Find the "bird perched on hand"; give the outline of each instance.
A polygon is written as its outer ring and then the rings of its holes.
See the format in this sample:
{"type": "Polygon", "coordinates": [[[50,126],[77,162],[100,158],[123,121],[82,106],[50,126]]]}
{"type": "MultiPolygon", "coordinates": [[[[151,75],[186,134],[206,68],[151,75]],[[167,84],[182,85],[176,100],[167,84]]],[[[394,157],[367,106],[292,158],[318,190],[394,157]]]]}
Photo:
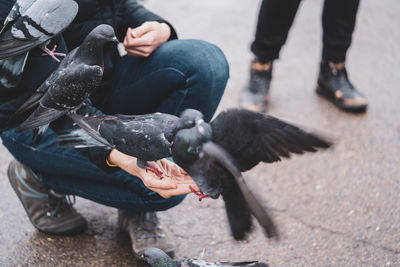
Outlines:
{"type": "Polygon", "coordinates": [[[86,117],[73,113],[68,116],[81,127],[64,134],[59,135],[58,140],[59,144],[63,146],[85,147],[96,146],[106,146],[116,149],[125,154],[138,158],[137,163],[139,167],[147,169],[154,172],[162,179],[162,172],[149,164],[149,162],[159,160],[171,156],[170,143],[164,136],[164,132],[174,124],[179,118],[170,114],[158,113],[139,115],[124,115],[104,116],[86,117]]]}
{"type": "Polygon", "coordinates": [[[36,47],[40,48],[58,62],[61,61],[55,56],[65,56],[65,54],[55,52],[56,47],[52,50],[48,49],[47,46],[52,38],[66,29],[75,17],[78,11],[78,4],[73,0],[17,0],[6,18],[0,31],[0,83],[7,88],[14,87],[19,83],[30,50],[36,47]]]}
{"type": "Polygon", "coordinates": [[[97,89],[101,82],[104,68],[103,50],[104,44],[110,42],[119,43],[111,26],[103,24],[93,29],[84,40],[81,45],[70,52],[63,60],[58,67],[41,85],[37,90],[13,115],[10,120],[26,112],[32,108],[38,105],[34,112],[16,129],[16,133],[40,127],[39,135],[47,129],[48,124],[65,114],[70,112],[74,112],[79,109],[85,99],[89,97],[91,93],[97,89]]]}
{"type": "Polygon", "coordinates": [[[240,267],[268,267],[268,264],[261,262],[254,261],[242,262],[207,262],[201,259],[187,259],[176,261],[172,260],[165,252],[157,248],[147,248],[140,256],[139,254],[139,259],[148,263],[152,267],[231,267],[235,266],[240,267]]]}
{"type": "Polygon", "coordinates": [[[190,175],[201,190],[210,197],[215,198],[222,194],[233,237],[238,240],[242,240],[251,229],[252,224],[251,215],[255,216],[268,237],[278,237],[278,232],[272,220],[257,199],[248,188],[240,172],[249,170],[261,162],[272,162],[279,161],[283,157],[290,157],[291,153],[303,154],[305,151],[314,152],[319,148],[328,148],[331,143],[316,135],[304,131],[297,127],[270,116],[261,113],[240,109],[232,109],[222,112],[210,123],[204,122],[202,113],[196,110],[187,109],[183,112],[179,119],[166,135],[167,139],[172,143],[171,152],[174,161],[190,175]]]}
{"type": "MultiPolygon", "coordinates": [[[[213,198],[223,197],[232,233],[235,239],[242,240],[251,229],[252,224],[251,215],[255,217],[263,228],[268,237],[278,237],[278,232],[273,221],[254,194],[248,188],[240,172],[251,169],[261,161],[268,162],[278,161],[283,157],[289,157],[291,152],[300,154],[306,151],[315,152],[317,148],[329,148],[330,143],[321,138],[275,118],[264,114],[240,109],[231,109],[220,114],[209,124],[204,122],[202,113],[196,110],[188,109],[179,117],[160,113],[128,116],[123,115],[92,117],[85,117],[74,114],[68,115],[82,128],[59,136],[59,143],[76,147],[99,146],[108,146],[135,157],[139,158],[142,162],[164,158],[172,155],[175,163],[188,172],[200,189],[209,196],[213,198]],[[93,137],[97,142],[91,141],[93,137]]],[[[201,194],[200,199],[206,196],[201,194]]]]}

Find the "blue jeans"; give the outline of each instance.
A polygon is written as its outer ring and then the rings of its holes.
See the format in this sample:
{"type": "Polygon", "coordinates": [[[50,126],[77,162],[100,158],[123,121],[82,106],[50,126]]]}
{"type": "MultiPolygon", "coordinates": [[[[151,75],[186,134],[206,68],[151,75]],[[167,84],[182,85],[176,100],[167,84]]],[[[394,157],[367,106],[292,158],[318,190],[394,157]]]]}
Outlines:
{"type": "MultiPolygon", "coordinates": [[[[194,108],[200,110],[205,116],[206,121],[211,119],[223,94],[229,74],[227,62],[221,50],[215,46],[206,42],[198,40],[174,40],[161,45],[149,58],[143,58],[127,56],[119,59],[116,65],[111,89],[105,94],[94,95],[93,98],[97,108],[107,114],[140,114],[156,112],[163,112],[178,115],[186,108],[194,108]]],[[[13,128],[1,133],[3,144],[17,160],[31,168],[48,187],[60,193],[79,196],[108,206],[135,211],[158,211],[168,209],[178,204],[183,200],[185,196],[177,196],[165,199],[147,188],[138,177],[133,176],[122,170],[111,173],[104,172],[74,149],[61,147],[56,144],[56,134],[51,130],[46,131],[40,143],[34,147],[32,143],[32,131],[16,134],[13,128]]]]}

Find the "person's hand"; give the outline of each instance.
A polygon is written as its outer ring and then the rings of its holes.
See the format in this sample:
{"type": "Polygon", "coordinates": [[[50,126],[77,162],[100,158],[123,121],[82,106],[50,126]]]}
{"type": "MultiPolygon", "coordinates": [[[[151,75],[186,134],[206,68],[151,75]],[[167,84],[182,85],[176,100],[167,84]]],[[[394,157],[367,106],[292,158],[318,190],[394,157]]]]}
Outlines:
{"type": "Polygon", "coordinates": [[[171,30],[168,24],[154,21],[149,22],[145,22],[140,26],[136,28],[128,28],[123,44],[128,54],[135,56],[147,57],[161,45],[169,39],[171,34],[171,30]]]}
{"type": "Polygon", "coordinates": [[[119,166],[122,169],[131,174],[140,178],[146,187],[162,196],[162,197],[167,198],[177,195],[187,194],[191,192],[190,186],[196,191],[200,191],[200,190],[188,174],[176,164],[168,160],[164,159],[154,162],[149,162],[150,166],[155,167],[163,173],[163,177],[161,180],[154,172],[138,167],[137,164],[137,158],[125,154],[117,150],[113,149],[108,156],[108,160],[112,163],[119,166]]]}

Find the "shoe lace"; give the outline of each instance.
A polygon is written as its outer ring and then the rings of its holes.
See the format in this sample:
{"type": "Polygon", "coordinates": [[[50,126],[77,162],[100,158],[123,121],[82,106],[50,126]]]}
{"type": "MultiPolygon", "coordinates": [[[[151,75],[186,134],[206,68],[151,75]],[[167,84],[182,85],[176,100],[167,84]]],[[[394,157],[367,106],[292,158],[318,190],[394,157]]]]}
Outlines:
{"type": "Polygon", "coordinates": [[[59,215],[62,212],[70,208],[75,204],[76,200],[75,196],[67,195],[61,195],[57,193],[52,190],[48,193],[48,197],[49,201],[48,204],[49,209],[46,214],[51,217],[55,217],[59,215]]]}
{"type": "Polygon", "coordinates": [[[158,225],[159,221],[155,213],[156,212],[141,212],[139,216],[139,224],[135,231],[139,233],[137,240],[141,240],[139,239],[159,238],[163,238],[165,235],[158,232],[159,231],[156,231],[161,229],[162,228],[158,225]]]}

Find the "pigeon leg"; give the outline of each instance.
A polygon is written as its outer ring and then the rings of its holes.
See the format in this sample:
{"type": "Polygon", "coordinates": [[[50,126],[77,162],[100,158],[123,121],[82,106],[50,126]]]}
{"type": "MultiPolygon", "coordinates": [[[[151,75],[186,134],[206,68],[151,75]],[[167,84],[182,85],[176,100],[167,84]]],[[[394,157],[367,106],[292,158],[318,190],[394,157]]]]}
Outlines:
{"type": "Polygon", "coordinates": [[[189,189],[196,195],[199,197],[199,201],[202,201],[202,199],[210,197],[211,196],[204,194],[200,189],[200,192],[194,190],[194,188],[190,185],[189,184],[189,189]]]}
{"type": "Polygon", "coordinates": [[[45,53],[42,54],[42,56],[47,56],[47,55],[53,58],[55,61],[60,62],[60,61],[57,57],[57,56],[61,57],[65,57],[67,55],[64,53],[55,52],[55,51],[57,47],[57,45],[54,45],[53,49],[51,50],[46,47],[42,48],[42,49],[45,53]]]}
{"type": "Polygon", "coordinates": [[[155,173],[160,179],[163,179],[163,172],[162,172],[155,167],[150,166],[146,166],[146,171],[150,171],[155,173]]]}

